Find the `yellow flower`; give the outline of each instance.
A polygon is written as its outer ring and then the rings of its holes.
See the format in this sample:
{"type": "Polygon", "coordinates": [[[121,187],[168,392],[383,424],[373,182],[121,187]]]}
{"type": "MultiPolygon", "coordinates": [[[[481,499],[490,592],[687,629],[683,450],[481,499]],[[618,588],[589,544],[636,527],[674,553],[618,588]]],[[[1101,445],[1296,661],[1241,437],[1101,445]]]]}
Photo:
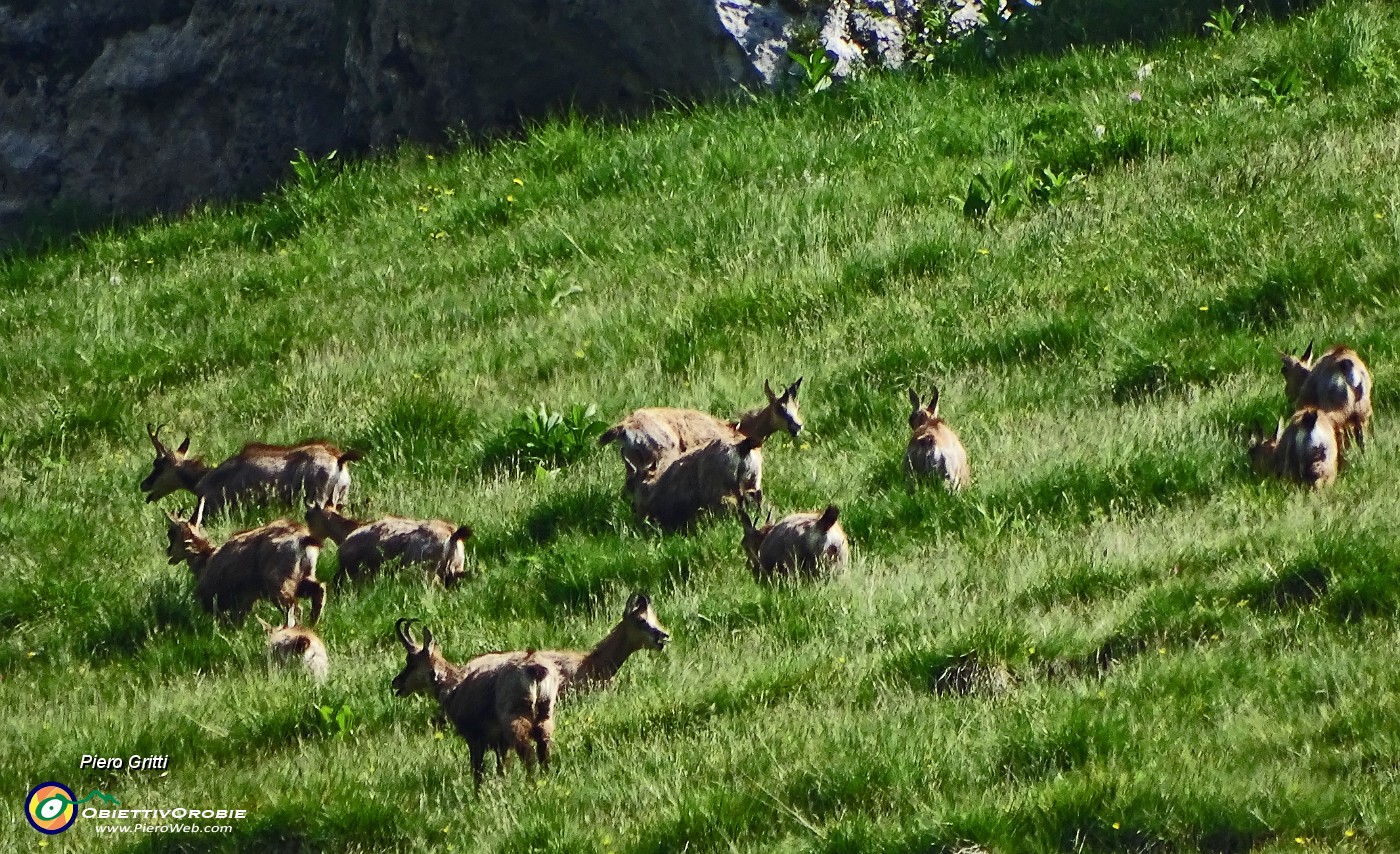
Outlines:
{"type": "Polygon", "coordinates": [[[1204,312],[1209,310],[1208,305],[1200,305],[1199,310],[1204,312]]]}
{"type": "Polygon", "coordinates": [[[429,154],[425,156],[428,161],[432,161],[436,159],[435,158],[434,155],[429,154]]]}
{"type": "Polygon", "coordinates": [[[1377,212],[1374,214],[1374,218],[1379,221],[1385,219],[1385,214],[1381,212],[1377,212]]]}
{"type": "Polygon", "coordinates": [[[505,200],[509,203],[514,203],[515,199],[513,195],[507,195],[505,200]]]}
{"type": "Polygon", "coordinates": [[[1116,830],[1120,829],[1120,823],[1118,822],[1114,822],[1112,823],[1112,827],[1115,831],[1116,830]]]}
{"type": "Polygon", "coordinates": [[[524,183],[522,179],[517,177],[513,179],[513,184],[524,187],[524,183]]]}
{"type": "Polygon", "coordinates": [[[1350,838],[1355,836],[1356,832],[1353,828],[1349,828],[1345,830],[1344,835],[1345,837],[1350,838]]]}
{"type": "Polygon", "coordinates": [[[429,209],[427,205],[418,205],[418,212],[427,212],[429,209]]]}
{"type": "Polygon", "coordinates": [[[977,250],[978,254],[985,256],[990,254],[990,249],[983,247],[977,250]]]}
{"type": "Polygon", "coordinates": [[[1165,655],[1167,650],[1164,648],[1159,648],[1158,652],[1160,656],[1161,655],[1165,655]]]}

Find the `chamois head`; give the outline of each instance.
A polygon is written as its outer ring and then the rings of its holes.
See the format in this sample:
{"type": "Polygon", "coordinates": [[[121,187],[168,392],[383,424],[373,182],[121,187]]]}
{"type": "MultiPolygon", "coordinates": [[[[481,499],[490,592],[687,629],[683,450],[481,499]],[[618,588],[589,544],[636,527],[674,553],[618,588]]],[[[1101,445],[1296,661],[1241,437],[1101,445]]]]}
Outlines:
{"type": "Polygon", "coordinates": [[[172,452],[160,438],[159,433],[163,426],[155,426],[147,423],[148,437],[154,447],[156,454],[151,473],[140,483],[140,489],[147,493],[147,502],[152,502],[182,489],[192,490],[203,471],[203,467],[187,457],[191,438],[187,434],[179,447],[172,452]]]}
{"type": "Polygon", "coordinates": [[[417,619],[401,618],[396,621],[396,633],[407,654],[406,664],[403,669],[392,681],[392,687],[398,696],[406,697],[418,692],[433,695],[437,679],[442,670],[444,662],[440,649],[427,626],[423,628],[423,640],[421,644],[414,641],[411,634],[411,626],[417,619]]]}
{"type": "Polygon", "coordinates": [[[342,543],[352,531],[361,526],[360,521],[344,515],[340,506],[327,502],[323,504],[314,504],[308,505],[305,516],[308,527],[313,537],[323,542],[328,539],[338,544],[342,543]]]}
{"type": "Polygon", "coordinates": [[[176,565],[183,561],[189,562],[192,570],[196,559],[206,556],[214,550],[201,528],[205,504],[201,497],[191,518],[186,520],[166,511],[168,521],[167,534],[168,538],[167,557],[171,565],[176,565]]]}
{"type": "Polygon", "coordinates": [[[1295,401],[1299,398],[1301,391],[1311,372],[1312,357],[1314,341],[1310,340],[1308,345],[1301,357],[1294,356],[1291,352],[1278,351],[1281,363],[1281,372],[1285,380],[1285,392],[1288,400],[1295,401]]]}
{"type": "Polygon", "coordinates": [[[781,429],[787,431],[790,436],[797,437],[804,425],[800,412],[797,397],[803,378],[799,377],[797,381],[787,387],[781,395],[774,395],[769,379],[765,379],[764,390],[769,405],[763,410],[771,428],[768,432],[776,432],[781,429]]]}
{"type": "Polygon", "coordinates": [[[655,650],[663,650],[670,638],[670,634],[660,623],[654,611],[649,596],[644,593],[637,592],[630,595],[624,608],[622,620],[619,626],[625,633],[629,646],[636,648],[649,648],[655,650]]]}
{"type": "Polygon", "coordinates": [[[757,569],[760,565],[759,556],[760,550],[765,539],[773,528],[772,513],[771,508],[768,512],[765,524],[761,527],[756,526],[747,511],[745,503],[741,501],[738,507],[738,514],[743,527],[742,545],[749,562],[751,568],[757,569]]]}
{"type": "Polygon", "coordinates": [[[930,398],[926,406],[921,404],[920,396],[913,388],[909,388],[909,397],[912,409],[909,419],[910,428],[916,433],[926,427],[931,427],[941,422],[938,411],[940,392],[935,385],[932,389],[930,398]]]}

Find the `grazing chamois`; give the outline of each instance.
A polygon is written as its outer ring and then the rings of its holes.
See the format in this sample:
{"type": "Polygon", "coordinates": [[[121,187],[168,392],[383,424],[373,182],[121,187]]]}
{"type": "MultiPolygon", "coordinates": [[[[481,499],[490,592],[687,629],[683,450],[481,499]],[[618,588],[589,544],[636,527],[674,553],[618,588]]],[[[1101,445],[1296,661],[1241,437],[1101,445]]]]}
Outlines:
{"type": "MultiPolygon", "coordinates": [[[[745,412],[737,420],[727,422],[699,410],[661,407],[638,409],[599,436],[599,445],[606,445],[617,440],[627,472],[626,490],[631,492],[639,481],[649,476],[667,459],[701,447],[715,440],[723,440],[733,444],[745,437],[754,440],[752,447],[758,450],[770,435],[783,430],[795,438],[804,427],[797,398],[802,380],[801,376],[780,395],[773,393],[769,379],[764,381],[764,390],[768,403],[745,412]]],[[[761,487],[761,453],[755,462],[761,487]]]]}
{"type": "Polygon", "coordinates": [[[670,633],[660,624],[648,595],[634,591],[625,604],[621,621],[590,651],[558,650],[535,653],[557,668],[563,680],[563,689],[567,692],[577,692],[608,685],[629,656],[642,649],[663,650],[670,639],[670,633]]]}
{"type": "Polygon", "coordinates": [[[286,665],[298,665],[317,682],[324,682],[327,677],[329,668],[328,652],[321,638],[311,629],[295,625],[289,612],[283,625],[277,626],[266,622],[259,617],[258,621],[267,633],[267,656],[270,663],[286,665]]]}
{"type": "Polygon", "coordinates": [[[393,689],[400,698],[419,693],[435,697],[445,715],[468,744],[475,786],[479,789],[482,782],[486,750],[493,750],[497,757],[497,772],[503,775],[509,751],[514,750],[531,772],[537,760],[547,771],[554,727],[554,706],[563,682],[559,670],[545,655],[531,651],[495,652],[479,655],[460,665],[447,662],[427,626],[423,628],[421,644],[411,638],[411,626],[416,620],[401,618],[396,623],[396,633],[408,656],[403,670],[392,680],[393,689]]]}
{"type": "Polygon", "coordinates": [[[1366,364],[1353,349],[1340,345],[1334,346],[1313,363],[1312,357],[1314,341],[1310,341],[1301,358],[1279,350],[1286,396],[1295,410],[1314,408],[1331,413],[1355,439],[1359,450],[1364,451],[1364,433],[1372,413],[1372,379],[1366,364]]]}
{"type": "Polygon", "coordinates": [[[313,503],[344,503],[350,486],[349,463],[363,458],[359,451],[343,451],[324,441],[314,440],[291,446],[250,443],[211,470],[201,458],[188,456],[189,435],[174,452],[159,438],[159,427],[147,424],[148,436],[157,453],[152,470],[139,486],[147,495],[148,503],[180,490],[188,490],[204,501],[206,514],[216,515],[228,506],[248,502],[259,504],[273,501],[289,505],[304,498],[313,503]]]}
{"type": "Polygon", "coordinates": [[[938,475],[945,480],[950,489],[959,490],[970,484],[970,472],[966,452],[956,433],[938,414],[940,392],[935,386],[927,406],[922,406],[918,393],[912,387],[908,392],[912,410],[909,421],[912,432],[905,455],[905,468],[917,475],[938,475]]]}
{"type": "Polygon", "coordinates": [[[1257,471],[1316,488],[1328,486],[1336,479],[1340,463],[1340,451],[1345,428],[1331,413],[1313,408],[1298,410],[1285,427],[1281,419],[1272,439],[1264,439],[1262,431],[1256,428],[1248,452],[1252,464],[1257,471]]]}
{"type": "Polygon", "coordinates": [[[755,580],[766,581],[778,577],[798,577],[807,579],[838,574],[849,564],[850,550],[848,538],[838,520],[839,512],[835,505],[830,505],[822,512],[801,512],[788,515],[775,524],[770,521],[762,527],[757,527],[743,506],[739,507],[739,516],[744,527],[743,544],[755,580]]]}
{"type": "Polygon", "coordinates": [[[377,573],[384,564],[397,560],[403,565],[422,565],[432,570],[446,587],[455,584],[464,573],[465,551],[464,542],[473,535],[470,526],[456,526],[440,519],[418,520],[388,516],[371,523],[346,517],[337,506],[327,504],[310,506],[306,512],[307,523],[313,535],[322,540],[329,539],[338,545],[338,569],[334,581],[343,575],[353,579],[377,573]]]}
{"type": "Polygon", "coordinates": [[[195,597],[207,612],[226,611],[236,620],[243,619],[258,599],[268,599],[281,607],[288,622],[294,624],[298,598],[309,598],[313,607],[307,624],[315,624],[324,609],[325,586],[315,578],[315,567],[321,544],[303,524],[285,519],[235,534],[216,549],[202,531],[203,507],[202,501],[189,521],[168,513],[168,556],[171,566],[186,561],[195,576],[195,597]]]}
{"type": "Polygon", "coordinates": [[[754,439],[744,437],[736,443],[718,439],[675,457],[666,458],[650,476],[633,476],[632,462],[628,459],[629,482],[634,481],[633,506],[636,514],[652,519],[664,528],[673,530],[688,524],[702,511],[722,509],[726,499],[762,501],[760,464],[761,458],[754,439]]]}

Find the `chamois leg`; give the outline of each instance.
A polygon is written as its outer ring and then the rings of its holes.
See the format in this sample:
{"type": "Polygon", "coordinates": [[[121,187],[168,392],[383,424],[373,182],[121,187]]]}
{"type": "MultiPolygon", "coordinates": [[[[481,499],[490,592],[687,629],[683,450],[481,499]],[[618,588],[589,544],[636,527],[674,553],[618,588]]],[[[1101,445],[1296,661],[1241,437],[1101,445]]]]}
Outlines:
{"type": "Polygon", "coordinates": [[[307,578],[298,584],[296,595],[297,599],[306,598],[311,599],[312,609],[307,625],[315,625],[318,621],[323,610],[325,597],[325,584],[313,578],[307,578]]]}
{"type": "Polygon", "coordinates": [[[553,719],[541,722],[533,728],[532,735],[534,739],[538,760],[541,768],[547,771],[549,767],[549,762],[552,743],[552,734],[554,727],[553,719]]]}
{"type": "Polygon", "coordinates": [[[473,742],[469,746],[473,776],[475,788],[479,791],[484,775],[485,749],[485,745],[473,742]]]}

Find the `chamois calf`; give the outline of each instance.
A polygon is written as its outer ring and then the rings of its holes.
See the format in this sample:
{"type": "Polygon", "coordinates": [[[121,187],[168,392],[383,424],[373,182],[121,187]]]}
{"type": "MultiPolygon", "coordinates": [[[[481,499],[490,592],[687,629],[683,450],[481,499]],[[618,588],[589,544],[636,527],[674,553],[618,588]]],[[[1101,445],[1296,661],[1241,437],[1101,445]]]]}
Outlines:
{"type": "Polygon", "coordinates": [[[508,752],[514,750],[531,772],[537,760],[547,771],[554,727],[554,706],[563,682],[559,670],[545,655],[531,651],[495,652],[479,655],[460,665],[447,662],[427,626],[423,628],[421,644],[410,636],[413,619],[398,619],[395,630],[407,654],[407,663],[391,684],[398,697],[421,693],[434,697],[469,747],[474,781],[478,790],[482,782],[486,750],[496,753],[498,774],[504,774],[508,752]]]}
{"type": "Polygon", "coordinates": [[[262,504],[271,500],[290,505],[304,497],[312,503],[344,503],[350,486],[349,463],[363,458],[359,451],[342,451],[329,443],[317,440],[290,446],[250,443],[211,470],[201,458],[188,456],[189,436],[173,451],[159,438],[160,427],[147,424],[148,436],[157,453],[152,470],[139,486],[147,495],[147,503],[183,489],[190,491],[205,502],[205,512],[213,516],[231,505],[247,502],[262,504]]]}
{"type": "Polygon", "coordinates": [[[315,567],[321,543],[312,536],[306,526],[290,520],[278,520],[258,528],[236,533],[220,546],[214,547],[202,530],[203,506],[202,501],[191,520],[184,520],[168,512],[168,556],[171,566],[186,561],[195,576],[195,597],[207,612],[226,611],[236,620],[244,619],[258,599],[268,599],[281,607],[288,623],[294,625],[298,598],[310,598],[312,607],[308,624],[315,624],[324,609],[325,586],[315,578],[315,567]]]}
{"type": "Polygon", "coordinates": [[[267,623],[259,617],[258,621],[267,633],[267,656],[269,663],[288,665],[295,663],[317,682],[324,682],[328,675],[329,663],[327,649],[318,635],[309,628],[295,625],[289,613],[283,626],[279,626],[267,623]]]}
{"type": "Polygon", "coordinates": [[[1354,350],[1341,345],[1333,346],[1314,363],[1312,357],[1314,341],[1310,341],[1301,358],[1280,350],[1281,371],[1285,380],[1285,393],[1291,405],[1297,410],[1312,408],[1331,413],[1356,440],[1358,449],[1364,452],[1364,433],[1372,413],[1372,379],[1366,364],[1354,350]]]}
{"type": "MultiPolygon", "coordinates": [[[[770,435],[783,430],[795,438],[804,427],[797,399],[802,377],[778,395],[773,392],[770,381],[765,380],[764,389],[768,402],[764,405],[745,412],[737,420],[727,422],[699,410],[661,407],[637,409],[601,435],[598,443],[605,446],[617,440],[627,473],[625,488],[630,493],[639,481],[649,476],[667,459],[701,447],[715,440],[723,440],[733,444],[744,438],[753,439],[753,449],[759,449],[770,435]]],[[[757,454],[755,465],[761,487],[761,454],[757,454]]]]}
{"type": "Polygon", "coordinates": [[[1336,478],[1340,463],[1340,451],[1345,428],[1331,413],[1313,408],[1307,408],[1296,412],[1285,428],[1281,419],[1272,439],[1264,440],[1262,431],[1256,428],[1248,453],[1252,464],[1257,471],[1318,489],[1330,485],[1336,478]]]}
{"type": "Polygon", "coordinates": [[[970,484],[970,472],[966,452],[956,433],[938,414],[940,391],[934,386],[928,405],[923,407],[918,394],[912,387],[908,392],[912,410],[909,421],[912,432],[905,454],[905,467],[915,475],[937,475],[943,478],[951,490],[960,490],[970,484]]]}
{"type": "Polygon", "coordinates": [[[604,638],[589,651],[559,650],[538,652],[537,656],[549,661],[560,673],[565,693],[583,691],[608,685],[629,656],[642,649],[663,650],[670,639],[670,634],[659,622],[648,595],[634,591],[625,604],[621,620],[604,638]]]}
{"type": "Polygon", "coordinates": [[[767,581],[777,577],[797,576],[806,579],[843,572],[850,560],[849,540],[838,520],[839,512],[835,505],[830,505],[822,512],[805,512],[790,514],[774,525],[770,520],[762,527],[757,527],[743,506],[739,507],[739,516],[744,527],[743,544],[754,578],[759,581],[767,581]]]}
{"type": "Polygon", "coordinates": [[[667,458],[648,476],[638,474],[628,459],[629,482],[634,482],[633,504],[636,514],[652,519],[664,528],[672,530],[688,525],[701,511],[721,509],[727,497],[761,503],[761,458],[754,439],[743,438],[735,444],[720,438],[675,457],[667,458]]]}
{"type": "Polygon", "coordinates": [[[311,505],[306,512],[307,523],[313,535],[322,540],[329,539],[338,544],[338,570],[334,581],[343,575],[355,579],[378,572],[385,563],[397,560],[403,565],[420,565],[430,568],[446,587],[455,584],[464,573],[465,551],[464,542],[472,536],[472,529],[465,525],[459,527],[440,519],[418,520],[388,516],[373,522],[364,522],[347,517],[334,505],[311,505]]]}

